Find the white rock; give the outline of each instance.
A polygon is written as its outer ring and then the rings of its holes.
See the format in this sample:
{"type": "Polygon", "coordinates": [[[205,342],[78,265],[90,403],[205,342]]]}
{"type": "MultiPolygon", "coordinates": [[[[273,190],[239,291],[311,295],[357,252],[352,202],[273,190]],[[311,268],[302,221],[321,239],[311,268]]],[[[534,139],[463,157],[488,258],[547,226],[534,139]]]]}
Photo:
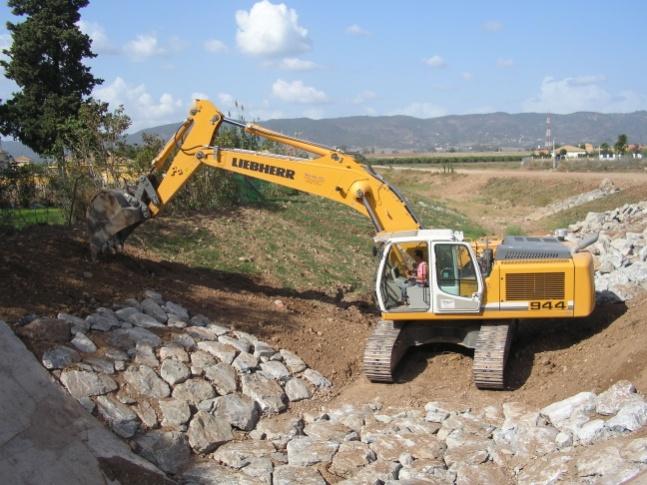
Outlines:
{"type": "Polygon", "coordinates": [[[45,368],[52,370],[53,369],[63,369],[80,360],[79,354],[73,349],[63,346],[58,346],[44,352],[42,359],[42,362],[45,368]]]}
{"type": "Polygon", "coordinates": [[[430,402],[425,405],[426,416],[425,419],[430,422],[442,423],[446,419],[449,417],[450,413],[445,409],[437,402],[430,402]]]}
{"type": "Polygon", "coordinates": [[[258,364],[258,359],[251,354],[247,352],[240,352],[237,357],[236,357],[231,365],[242,373],[249,373],[253,370],[257,368],[258,364]]]}
{"type": "Polygon", "coordinates": [[[290,377],[290,373],[286,366],[282,363],[277,361],[269,361],[260,364],[261,371],[268,377],[276,380],[283,381],[290,377]]]}
{"type": "Polygon", "coordinates": [[[647,404],[643,401],[631,401],[624,404],[620,409],[617,414],[606,422],[605,427],[611,431],[618,432],[636,431],[647,423],[647,404]]]}
{"type": "Polygon", "coordinates": [[[282,348],[279,352],[280,356],[284,359],[285,364],[292,373],[297,373],[305,370],[307,366],[303,360],[291,351],[282,348]]]}
{"type": "Polygon", "coordinates": [[[313,369],[309,368],[303,372],[303,376],[312,384],[319,389],[329,388],[332,387],[332,383],[321,374],[313,369]]]}
{"type": "Polygon", "coordinates": [[[556,437],[555,440],[556,444],[559,450],[560,449],[567,448],[573,445],[573,439],[572,435],[568,432],[559,432],[556,437]]]}
{"type": "Polygon", "coordinates": [[[188,422],[191,416],[191,412],[188,403],[185,401],[177,399],[173,399],[169,400],[159,400],[159,407],[162,414],[162,426],[178,427],[188,422]]]}
{"type": "Polygon", "coordinates": [[[285,382],[285,392],[288,398],[292,402],[299,401],[305,399],[310,399],[312,395],[306,383],[302,379],[294,377],[285,382]]]}
{"type": "Polygon", "coordinates": [[[168,316],[159,304],[154,300],[150,298],[145,298],[141,303],[141,308],[144,313],[153,317],[158,321],[165,324],[168,320],[168,316]]]}
{"type": "Polygon", "coordinates": [[[588,422],[581,427],[578,432],[577,437],[580,443],[585,444],[589,444],[600,439],[604,436],[605,424],[603,420],[599,419],[595,419],[588,422]]]}
{"type": "Polygon", "coordinates": [[[179,361],[174,359],[167,359],[162,362],[160,370],[160,376],[169,384],[173,386],[184,381],[189,378],[191,374],[189,369],[186,365],[179,361]]]}
{"type": "Polygon", "coordinates": [[[167,301],[164,306],[167,311],[168,312],[177,316],[184,321],[189,321],[189,314],[188,310],[181,305],[175,303],[171,301],[167,301]]]}
{"type": "Polygon", "coordinates": [[[339,447],[339,443],[315,440],[311,438],[298,436],[293,439],[287,444],[288,462],[291,465],[309,466],[321,463],[330,463],[335,453],[339,447]]]}
{"type": "Polygon", "coordinates": [[[108,396],[98,396],[96,402],[99,413],[108,423],[115,433],[124,438],[130,438],[135,434],[139,426],[139,420],[135,412],[126,405],[108,396]]]}
{"type": "Polygon", "coordinates": [[[230,425],[224,419],[213,416],[203,411],[198,411],[191,420],[187,434],[190,446],[198,453],[207,453],[212,451],[220,445],[232,440],[233,436],[230,425]]]}
{"type": "Polygon", "coordinates": [[[604,415],[615,415],[624,403],[638,399],[641,399],[636,390],[635,386],[630,382],[626,380],[620,380],[598,396],[597,400],[596,413],[604,415]]]}
{"type": "Polygon", "coordinates": [[[85,353],[89,353],[96,352],[97,348],[93,341],[83,333],[79,331],[72,340],[71,343],[78,350],[85,353]]]}
{"type": "Polygon", "coordinates": [[[556,402],[542,409],[540,413],[551,421],[550,422],[557,427],[563,421],[567,420],[576,412],[590,413],[595,410],[596,404],[596,395],[591,392],[582,392],[563,400],[556,402]]]}

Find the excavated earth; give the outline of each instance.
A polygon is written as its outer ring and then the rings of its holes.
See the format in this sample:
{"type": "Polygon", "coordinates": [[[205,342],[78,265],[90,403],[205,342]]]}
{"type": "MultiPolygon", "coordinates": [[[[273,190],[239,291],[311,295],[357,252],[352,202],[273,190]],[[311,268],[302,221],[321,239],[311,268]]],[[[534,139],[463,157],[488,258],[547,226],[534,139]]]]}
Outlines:
{"type": "MultiPolygon", "coordinates": [[[[585,483],[616,483],[641,473],[647,461],[647,445],[641,425],[647,420],[647,405],[640,395],[647,392],[647,298],[638,290],[630,301],[601,303],[590,318],[571,321],[521,322],[509,361],[509,389],[505,391],[478,391],[471,383],[471,355],[451,346],[430,346],[410,352],[399,367],[396,384],[371,384],[361,375],[362,346],[377,318],[369,299],[335,295],[325,291],[296,291],[270,286],[260,279],[162,261],[133,249],[97,264],[91,262],[80,231],[37,226],[3,237],[4,250],[0,258],[0,319],[8,322],[38,359],[51,364],[51,352],[58,344],[74,348],[70,341],[55,343],[27,330],[35,317],[55,317],[60,313],[86,318],[101,307],[116,310],[141,305],[147,289],[154,289],[165,297],[157,303],[169,311],[166,301],[180,303],[191,316],[203,315],[186,328],[150,328],[166,341],[192,327],[203,328],[209,322],[224,326],[233,339],[248,334],[275,350],[283,349],[297,354],[310,367],[333,382],[331,389],[304,379],[313,398],[293,401],[274,418],[270,408],[249,437],[234,429],[217,458],[210,444],[203,447],[195,437],[190,452],[195,459],[184,479],[196,483],[209,483],[205,476],[231,474],[229,483],[267,479],[267,466],[274,466],[276,484],[278,475],[308,483],[333,482],[354,477],[357,483],[424,478],[433,483],[550,483],[554,473],[568,480],[585,483]],[[273,464],[257,459],[242,464],[231,458],[252,451],[235,447],[247,439],[267,442],[273,464]],[[221,468],[213,471],[214,460],[202,461],[206,455],[217,459],[221,468]],[[518,450],[520,441],[533,446],[518,450]],[[604,408],[612,396],[613,404],[604,408]]],[[[81,402],[109,424],[120,409],[116,392],[97,404],[97,398],[81,402]]],[[[51,370],[57,380],[66,372],[94,372],[97,368],[67,354],[51,370]]],[[[154,367],[163,359],[158,346],[127,355],[132,362],[119,364],[154,367]]],[[[101,350],[110,344],[104,332],[91,328],[84,331],[101,350]]],[[[140,453],[147,425],[141,424],[132,445],[140,453]]],[[[191,431],[186,419],[175,425],[181,434],[191,431]]],[[[288,378],[302,378],[298,371],[278,380],[284,388],[288,378]]],[[[193,420],[200,409],[195,402],[189,413],[193,420]]],[[[131,439],[135,432],[126,424],[125,434],[131,439]]]]}

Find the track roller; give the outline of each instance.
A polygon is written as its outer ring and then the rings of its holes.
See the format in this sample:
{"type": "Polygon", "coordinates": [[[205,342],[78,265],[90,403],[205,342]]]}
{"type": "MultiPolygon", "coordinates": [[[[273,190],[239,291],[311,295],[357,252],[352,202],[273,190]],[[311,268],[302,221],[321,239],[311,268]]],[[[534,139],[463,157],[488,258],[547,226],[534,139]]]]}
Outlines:
{"type": "Polygon", "coordinates": [[[392,321],[380,320],[372,335],[367,340],[364,353],[363,366],[364,373],[371,382],[393,382],[393,372],[398,363],[405,353],[408,347],[403,331],[404,326],[396,324],[392,321]]]}
{"type": "Polygon", "coordinates": [[[483,324],[480,329],[475,347],[473,366],[473,376],[476,386],[480,389],[504,389],[505,385],[505,369],[514,330],[514,326],[515,322],[503,322],[501,323],[483,324]]]}

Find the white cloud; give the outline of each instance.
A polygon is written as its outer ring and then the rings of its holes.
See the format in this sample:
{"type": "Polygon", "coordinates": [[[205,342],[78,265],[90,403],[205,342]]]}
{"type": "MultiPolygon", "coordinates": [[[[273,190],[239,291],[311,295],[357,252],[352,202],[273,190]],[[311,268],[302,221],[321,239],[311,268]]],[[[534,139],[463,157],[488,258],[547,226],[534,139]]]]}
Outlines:
{"type": "Polygon", "coordinates": [[[593,76],[589,75],[556,79],[552,77],[544,77],[539,90],[539,94],[524,101],[521,106],[524,111],[539,112],[550,112],[563,114],[579,111],[619,112],[631,112],[647,108],[647,95],[626,90],[615,94],[609,92],[601,85],[606,79],[602,76],[593,76]]]}
{"type": "Polygon", "coordinates": [[[432,118],[446,115],[447,111],[443,108],[431,102],[413,102],[401,109],[392,112],[391,114],[398,114],[411,116],[419,118],[432,118]]]}
{"type": "Polygon", "coordinates": [[[85,34],[89,36],[92,41],[92,50],[98,54],[116,54],[120,50],[111,43],[103,27],[99,23],[80,20],[77,23],[80,30],[85,34]]]}
{"type": "Polygon", "coordinates": [[[461,76],[465,81],[469,81],[473,79],[473,74],[470,72],[463,72],[461,76]]]}
{"type": "Polygon", "coordinates": [[[424,59],[423,62],[428,65],[434,68],[443,68],[447,66],[447,64],[444,58],[438,55],[437,55],[432,56],[432,57],[424,59]]]}
{"type": "Polygon", "coordinates": [[[352,24],[346,28],[346,33],[356,36],[366,36],[370,35],[370,32],[369,32],[357,24],[352,24]]]}
{"type": "Polygon", "coordinates": [[[228,49],[225,43],[217,39],[210,39],[205,41],[203,45],[204,49],[208,52],[213,53],[225,53],[228,49]]]}
{"type": "Polygon", "coordinates": [[[166,50],[159,45],[159,42],[156,36],[151,34],[139,34],[137,38],[128,42],[125,47],[125,52],[138,61],[149,57],[162,55],[166,53],[166,50]]]}
{"type": "Polygon", "coordinates": [[[308,31],[298,24],[298,15],[294,9],[289,9],[284,3],[274,4],[267,0],[261,0],[253,5],[249,12],[244,10],[238,10],[235,16],[237,27],[236,39],[238,47],[245,53],[253,55],[276,57],[307,51],[311,48],[311,42],[308,36],[308,31]]]}
{"type": "Polygon", "coordinates": [[[272,93],[275,97],[284,101],[293,103],[310,104],[324,103],[328,101],[327,95],[323,92],[311,86],[305,85],[302,81],[298,80],[290,82],[287,82],[279,78],[272,86],[272,93]]]}
{"type": "Polygon", "coordinates": [[[353,99],[353,103],[356,104],[362,104],[377,97],[376,93],[370,90],[366,90],[361,92],[353,99]]]}
{"type": "Polygon", "coordinates": [[[498,32],[502,30],[504,26],[502,22],[495,20],[490,20],[488,21],[487,21],[482,24],[482,28],[484,31],[491,32],[498,32]]]}
{"type": "Polygon", "coordinates": [[[163,93],[157,100],[150,94],[144,84],[130,85],[122,77],[117,77],[112,83],[95,89],[94,93],[97,98],[110,104],[113,109],[120,105],[124,106],[128,115],[133,119],[132,130],[138,130],[144,128],[181,120],[186,111],[187,105],[169,93],[163,93]]]}
{"type": "Polygon", "coordinates": [[[514,61],[512,59],[508,58],[498,58],[496,62],[496,66],[499,68],[510,68],[514,65],[514,61]]]}
{"type": "Polygon", "coordinates": [[[294,71],[306,71],[315,69],[319,67],[317,64],[311,61],[298,58],[290,57],[292,58],[284,58],[278,63],[278,67],[282,69],[294,71]]]}

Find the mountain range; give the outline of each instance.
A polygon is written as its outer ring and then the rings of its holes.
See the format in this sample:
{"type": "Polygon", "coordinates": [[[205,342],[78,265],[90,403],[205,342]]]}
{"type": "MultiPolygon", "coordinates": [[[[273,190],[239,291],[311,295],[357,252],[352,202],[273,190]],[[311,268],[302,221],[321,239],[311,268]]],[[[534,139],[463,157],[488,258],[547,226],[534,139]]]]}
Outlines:
{"type": "MultiPolygon", "coordinates": [[[[355,150],[426,152],[441,149],[449,149],[482,151],[502,148],[519,149],[531,149],[544,144],[548,115],[540,113],[527,113],[511,114],[498,112],[486,114],[454,115],[425,119],[399,115],[393,116],[356,116],[313,120],[308,118],[278,119],[259,122],[265,127],[293,136],[326,145],[355,150]]],[[[632,113],[612,114],[589,112],[580,112],[564,115],[551,115],[551,128],[556,144],[605,143],[614,144],[619,134],[626,134],[630,143],[647,143],[647,111],[637,111],[632,113]]],[[[156,135],[165,140],[172,136],[180,123],[156,126],[126,136],[126,142],[141,145],[143,133],[156,135]]],[[[17,142],[5,140],[0,147],[14,156],[25,155],[35,159],[35,154],[25,146],[17,142]]]]}
{"type": "MultiPolygon", "coordinates": [[[[309,118],[277,119],[260,122],[263,126],[279,132],[331,146],[364,149],[410,151],[422,152],[437,149],[455,148],[459,150],[492,150],[500,148],[531,149],[544,144],[548,115],[540,113],[528,113],[512,114],[498,112],[488,114],[454,115],[425,119],[399,115],[393,116],[357,116],[314,120],[309,118]]],[[[607,114],[592,112],[581,112],[564,115],[551,115],[551,130],[557,144],[604,143],[614,144],[619,134],[626,134],[630,143],[647,143],[647,110],[623,114],[607,114]]],[[[169,138],[177,128],[177,123],[148,129],[129,135],[129,143],[141,143],[143,132],[155,134],[165,139],[169,138]]]]}

